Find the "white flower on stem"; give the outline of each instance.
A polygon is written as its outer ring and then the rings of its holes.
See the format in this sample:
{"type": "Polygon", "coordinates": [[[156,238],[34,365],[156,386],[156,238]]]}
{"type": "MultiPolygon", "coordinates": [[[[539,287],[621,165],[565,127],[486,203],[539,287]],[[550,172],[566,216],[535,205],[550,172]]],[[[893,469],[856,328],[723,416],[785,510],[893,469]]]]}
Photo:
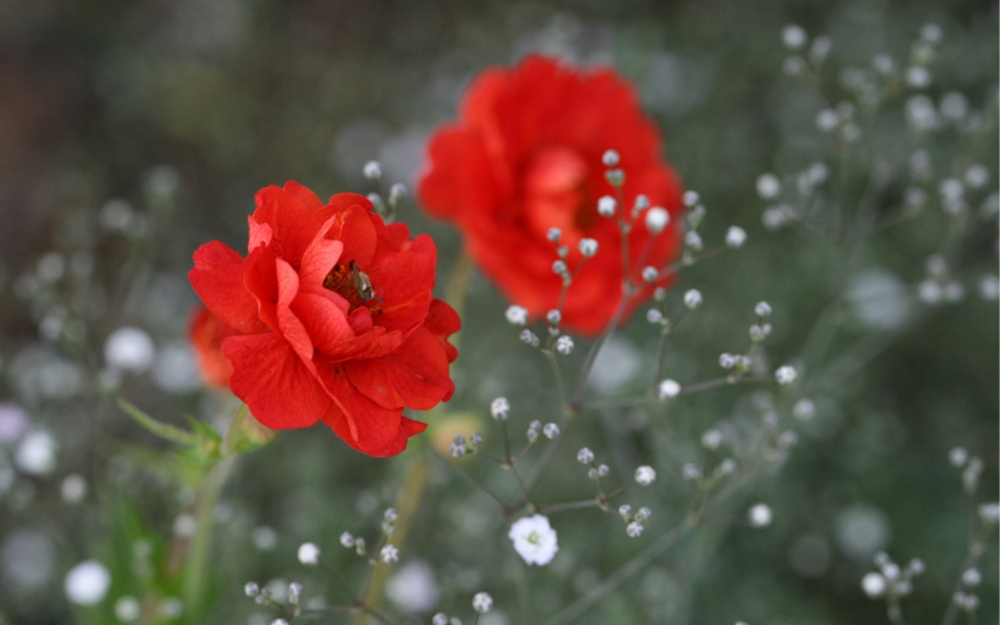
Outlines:
{"type": "Polygon", "coordinates": [[[746,232],[741,227],[733,226],[727,230],[726,239],[725,238],[726,244],[729,248],[740,248],[745,242],[747,238],[746,232]]]}
{"type": "Polygon", "coordinates": [[[313,566],[318,565],[321,553],[320,549],[314,543],[308,542],[300,546],[297,553],[297,557],[301,564],[309,566],[313,566]]]}
{"type": "Polygon", "coordinates": [[[149,335],[144,330],[134,327],[123,327],[116,330],[109,335],[104,346],[104,352],[105,360],[109,367],[114,369],[136,373],[142,373],[151,367],[155,359],[156,351],[155,346],[149,335]]]}
{"type": "Polygon", "coordinates": [[[260,589],[259,585],[255,582],[250,581],[245,584],[244,589],[244,594],[248,597],[254,597],[260,593],[260,589]]]}
{"type": "Polygon", "coordinates": [[[767,317],[772,313],[772,309],[768,302],[764,301],[759,301],[756,305],[754,309],[755,314],[761,317],[767,317]]]}
{"type": "Polygon", "coordinates": [[[610,196],[603,196],[598,200],[597,209],[600,216],[607,217],[611,217],[615,214],[617,206],[616,200],[610,196]]]}
{"type": "Polygon", "coordinates": [[[766,504],[760,503],[751,507],[748,511],[748,519],[751,526],[757,528],[769,526],[773,519],[773,514],[771,508],[766,504]]]}
{"type": "Polygon", "coordinates": [[[610,150],[605,151],[602,157],[602,163],[607,167],[614,167],[618,165],[620,161],[620,157],[618,152],[612,149],[608,149],[610,150]]]}
{"type": "Polygon", "coordinates": [[[448,625],[448,616],[444,613],[436,613],[432,618],[432,625],[448,625]]]}
{"type": "Polygon", "coordinates": [[[586,258],[592,257],[597,253],[599,245],[595,239],[587,238],[582,238],[579,243],[579,252],[586,258]]]}
{"type": "Polygon", "coordinates": [[[524,307],[513,305],[508,307],[505,313],[505,316],[509,324],[517,326],[524,326],[528,320],[528,311],[524,307]]]}
{"type": "Polygon", "coordinates": [[[683,300],[686,307],[692,310],[698,308],[703,302],[703,297],[699,290],[691,289],[685,292],[683,300]]]}
{"type": "Polygon", "coordinates": [[[368,180],[376,180],[382,178],[382,169],[380,163],[376,161],[369,161],[364,165],[363,174],[368,180]]]}
{"type": "Polygon", "coordinates": [[[670,214],[666,209],[657,206],[651,208],[646,212],[645,219],[646,226],[649,232],[653,234],[658,234],[666,228],[670,220],[670,214]]]}
{"type": "Polygon", "coordinates": [[[633,521],[628,524],[626,528],[626,532],[629,537],[635,538],[641,536],[644,530],[644,526],[639,521],[633,521]]]}
{"type": "Polygon", "coordinates": [[[793,383],[797,377],[797,373],[793,366],[785,365],[776,370],[775,375],[775,380],[782,385],[788,385],[793,383]]]}
{"type": "Polygon", "coordinates": [[[546,314],[546,319],[552,326],[558,325],[561,321],[561,312],[557,309],[550,309],[546,314]]]}
{"type": "Polygon", "coordinates": [[[574,342],[571,337],[564,335],[557,339],[555,346],[558,353],[565,355],[569,355],[572,351],[574,347],[574,342]]]}
{"type": "Polygon", "coordinates": [[[579,451],[577,455],[577,460],[582,464],[591,464],[594,460],[594,455],[592,451],[586,447],[582,447],[579,451]]]}
{"type": "Polygon", "coordinates": [[[545,436],[549,439],[554,439],[560,435],[560,429],[558,425],[554,423],[547,423],[543,428],[543,432],[545,436]]]}
{"type": "Polygon", "coordinates": [[[515,550],[526,563],[543,566],[551,562],[558,550],[557,537],[555,530],[551,527],[548,518],[542,515],[536,514],[530,517],[521,518],[512,525],[508,535],[513,544],[515,550]]]}
{"type": "Polygon", "coordinates": [[[499,421],[504,421],[508,418],[510,409],[509,401],[504,397],[498,397],[492,401],[490,409],[493,418],[499,421]]]}
{"type": "Polygon", "coordinates": [[[641,274],[644,281],[650,283],[655,282],[659,276],[658,270],[654,267],[650,266],[645,266],[642,270],[641,274]]]}
{"type": "Polygon", "coordinates": [[[695,206],[700,200],[700,196],[698,192],[692,190],[684,191],[683,198],[683,202],[685,206],[689,208],[695,206]]]}
{"type": "Polygon", "coordinates": [[[634,475],[635,482],[641,486],[647,486],[655,481],[656,473],[652,467],[647,465],[642,465],[637,468],[634,475]]]}
{"type": "Polygon", "coordinates": [[[949,451],[949,461],[952,466],[959,468],[964,466],[968,460],[968,451],[963,447],[955,447],[949,451]]]}
{"type": "Polygon", "coordinates": [[[654,308],[650,308],[646,314],[646,318],[649,323],[654,324],[659,324],[663,322],[664,317],[662,313],[659,309],[654,308]]]}
{"type": "Polygon", "coordinates": [[[485,614],[491,610],[493,603],[492,597],[487,592],[479,592],[474,595],[472,604],[475,611],[480,614],[485,614]]]}
{"type": "Polygon", "coordinates": [[[807,41],[807,35],[805,30],[801,27],[794,24],[790,24],[785,27],[782,32],[782,40],[787,49],[796,50],[804,46],[807,41]]]}
{"type": "Polygon", "coordinates": [[[111,585],[111,575],[106,567],[95,560],[88,560],[74,566],[65,577],[64,588],[67,597],[70,602],[78,605],[89,606],[97,605],[103,601],[111,585]]]}
{"type": "Polygon", "coordinates": [[[885,578],[881,574],[874,572],[870,572],[863,577],[861,584],[863,590],[868,597],[874,599],[881,597],[886,592],[887,586],[885,578]]]}
{"type": "Polygon", "coordinates": [[[686,233],[685,232],[684,241],[685,246],[699,252],[704,246],[702,239],[699,233],[693,230],[686,233]]]}
{"type": "Polygon", "coordinates": [[[681,388],[680,384],[671,379],[667,379],[660,382],[658,386],[658,397],[662,400],[671,399],[679,395],[681,388]]]}
{"type": "Polygon", "coordinates": [[[556,227],[551,227],[547,232],[547,239],[555,243],[559,241],[562,233],[560,229],[556,227]]]}
{"type": "Polygon", "coordinates": [[[397,547],[393,545],[386,545],[381,548],[379,555],[380,560],[385,563],[394,563],[399,561],[399,551],[397,547]]]}
{"type": "Polygon", "coordinates": [[[778,196],[781,190],[781,183],[777,176],[771,173],[765,173],[758,177],[756,184],[756,188],[759,196],[763,199],[772,199],[778,196]]]}

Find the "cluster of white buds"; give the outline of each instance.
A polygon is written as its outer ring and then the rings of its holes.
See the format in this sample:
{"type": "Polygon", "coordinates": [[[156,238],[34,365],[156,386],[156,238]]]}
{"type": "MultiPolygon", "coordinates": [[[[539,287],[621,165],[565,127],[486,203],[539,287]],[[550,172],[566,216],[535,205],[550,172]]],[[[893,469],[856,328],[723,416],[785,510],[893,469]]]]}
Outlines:
{"type": "Polygon", "coordinates": [[[623,504],[618,509],[618,514],[626,522],[626,532],[628,536],[634,538],[640,536],[644,530],[643,522],[652,516],[649,507],[642,507],[633,513],[631,506],[627,504],[623,504]]]}
{"type": "Polygon", "coordinates": [[[345,548],[352,549],[352,547],[359,556],[363,556],[367,555],[366,548],[366,542],[364,538],[354,536],[350,533],[345,531],[341,535],[339,539],[340,544],[345,548]]]}
{"type": "Polygon", "coordinates": [[[601,464],[596,466],[592,466],[588,471],[588,478],[596,480],[600,478],[605,477],[609,474],[610,470],[607,464],[601,464]]]}
{"type": "Polygon", "coordinates": [[[749,329],[749,334],[752,342],[756,344],[761,342],[771,335],[774,327],[769,323],[765,323],[761,324],[753,324],[749,329]]]}
{"type": "Polygon", "coordinates": [[[464,436],[458,435],[449,446],[449,452],[452,457],[456,458],[460,458],[465,455],[468,451],[466,440],[464,436]]]}
{"type": "Polygon", "coordinates": [[[539,437],[539,431],[542,427],[542,423],[538,420],[534,420],[530,422],[526,435],[527,439],[529,443],[533,443],[537,441],[539,437]]]}
{"type": "Polygon", "coordinates": [[[383,534],[387,537],[392,537],[396,532],[395,524],[398,519],[398,512],[393,508],[387,508],[384,513],[381,527],[383,534]]]}
{"type": "Polygon", "coordinates": [[[532,330],[526,329],[521,331],[519,335],[519,339],[524,343],[533,347],[539,347],[541,343],[540,339],[532,330]]]}
{"type": "Polygon", "coordinates": [[[740,354],[722,353],[719,357],[719,365],[723,368],[729,370],[733,370],[738,373],[746,372],[752,364],[752,360],[749,356],[740,354]]]}
{"type": "Polygon", "coordinates": [[[287,600],[290,605],[297,606],[300,604],[302,595],[304,588],[302,584],[298,582],[291,582],[288,587],[288,593],[287,600]]]}
{"type": "Polygon", "coordinates": [[[556,339],[555,348],[557,352],[564,355],[568,355],[572,352],[575,345],[573,340],[570,336],[564,335],[556,339]]]}
{"type": "Polygon", "coordinates": [[[874,559],[875,565],[879,568],[879,572],[870,572],[863,577],[861,584],[863,590],[867,596],[873,599],[884,597],[893,599],[908,595],[912,592],[912,578],[924,572],[925,567],[922,561],[915,558],[904,568],[893,562],[885,552],[879,552],[874,559]]]}
{"type": "Polygon", "coordinates": [[[436,613],[432,618],[432,625],[462,625],[462,621],[456,616],[450,617],[444,613],[436,613]]]}
{"type": "Polygon", "coordinates": [[[778,368],[775,372],[775,380],[782,385],[789,385],[795,382],[797,376],[797,372],[795,368],[789,365],[785,365],[778,368]]]}
{"type": "Polygon", "coordinates": [[[923,302],[931,305],[943,302],[953,303],[961,300],[965,294],[965,290],[961,282],[952,278],[946,261],[942,255],[932,255],[925,261],[926,277],[918,286],[918,295],[923,302]]]}

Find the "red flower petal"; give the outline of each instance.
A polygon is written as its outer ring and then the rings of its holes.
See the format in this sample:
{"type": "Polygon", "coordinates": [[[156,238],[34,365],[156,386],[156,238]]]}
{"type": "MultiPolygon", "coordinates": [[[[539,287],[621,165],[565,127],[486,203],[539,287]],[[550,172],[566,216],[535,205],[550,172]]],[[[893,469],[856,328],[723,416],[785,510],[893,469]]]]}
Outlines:
{"type": "Polygon", "coordinates": [[[278,299],[276,308],[278,323],[284,337],[299,356],[311,372],[315,373],[315,367],[312,362],[314,351],[313,343],[303,323],[291,309],[292,302],[299,296],[299,281],[298,274],[285,260],[277,259],[276,264],[278,283],[278,299]]]}
{"type": "Polygon", "coordinates": [[[266,426],[275,429],[291,429],[311,426],[320,420],[328,411],[331,400],[322,386],[287,342],[276,334],[267,333],[254,335],[230,337],[223,343],[223,353],[233,364],[234,372],[230,380],[231,390],[245,402],[256,419],[266,426]]]}
{"type": "Polygon", "coordinates": [[[326,387],[334,399],[322,420],[329,426],[343,439],[355,449],[374,456],[386,456],[399,451],[390,451],[396,443],[400,433],[402,417],[400,408],[389,409],[381,406],[358,391],[348,379],[342,365],[335,365],[331,367],[321,366],[320,375],[326,387]]]}
{"type": "Polygon", "coordinates": [[[256,333],[266,331],[267,327],[258,317],[257,303],[252,295],[243,284],[243,271],[244,259],[238,253],[219,241],[214,241],[200,246],[194,255],[195,267],[189,271],[188,276],[193,287],[207,307],[228,325],[243,333],[256,333]]]}
{"type": "Polygon", "coordinates": [[[275,186],[270,186],[258,192],[255,199],[258,207],[252,215],[257,222],[269,224],[273,232],[274,242],[278,247],[277,253],[295,267],[299,266],[303,254],[322,224],[299,198],[295,195],[275,186]]]}

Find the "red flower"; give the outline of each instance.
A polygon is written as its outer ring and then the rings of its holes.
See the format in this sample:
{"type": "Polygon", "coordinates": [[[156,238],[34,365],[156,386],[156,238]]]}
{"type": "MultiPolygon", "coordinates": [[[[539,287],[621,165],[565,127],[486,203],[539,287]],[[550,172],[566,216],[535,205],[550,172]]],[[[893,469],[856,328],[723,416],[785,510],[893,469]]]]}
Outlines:
{"type": "MultiPolygon", "coordinates": [[[[569,267],[574,268],[581,258],[577,246],[580,238],[593,238],[600,244],[600,252],[589,260],[569,290],[562,318],[564,326],[586,334],[597,334],[609,321],[622,296],[622,258],[620,234],[614,219],[601,218],[595,210],[598,198],[615,193],[606,179],[602,156],[609,148],[618,151],[626,178],[623,189],[626,214],[630,214],[636,196],[642,194],[677,217],[682,209],[681,187],[672,169],[660,158],[661,142],[658,130],[641,112],[634,89],[608,68],[587,72],[533,55],[511,70],[492,68],[483,72],[464,96],[459,121],[438,130],[429,144],[430,165],[418,188],[423,203],[431,214],[455,222],[464,236],[467,252],[513,301],[537,316],[557,307],[562,279],[551,271],[556,251],[546,235],[551,226],[562,229],[562,243],[570,246],[569,267]]],[[[673,218],[667,230],[652,238],[640,215],[629,234],[630,276],[638,284],[643,266],[663,267],[678,254],[680,232],[673,218]]],[[[635,295],[628,311],[652,293],[652,284],[635,295]]],[[[663,276],[656,285],[664,285],[671,276],[663,276]]]]}
{"type": "Polygon", "coordinates": [[[209,386],[228,389],[230,377],[233,371],[232,366],[222,353],[222,344],[226,339],[239,333],[228,325],[204,306],[198,305],[194,311],[188,329],[188,339],[194,349],[199,369],[203,379],[209,386]]]}
{"type": "Polygon", "coordinates": [[[276,429],[309,427],[321,419],[353,448],[374,456],[391,456],[405,449],[408,437],[423,431],[427,425],[402,416],[403,407],[424,411],[450,398],[455,389],[448,370],[458,351],[446,341],[461,325],[456,313],[445,303],[432,297],[436,265],[436,247],[426,234],[412,239],[405,224],[385,225],[364,196],[347,193],[335,195],[326,206],[311,191],[292,181],[282,188],[271,186],[256,194],[257,209],[251,217],[247,259],[217,240],[201,246],[194,254],[195,267],[189,273],[190,282],[208,308],[238,333],[224,340],[222,351],[234,367],[229,386],[264,426],[276,429]]]}

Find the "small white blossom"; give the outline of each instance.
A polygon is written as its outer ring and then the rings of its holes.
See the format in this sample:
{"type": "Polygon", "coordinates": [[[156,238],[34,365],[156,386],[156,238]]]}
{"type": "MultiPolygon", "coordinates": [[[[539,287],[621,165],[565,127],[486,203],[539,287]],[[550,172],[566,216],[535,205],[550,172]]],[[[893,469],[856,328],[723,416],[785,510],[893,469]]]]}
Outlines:
{"type": "Polygon", "coordinates": [[[683,202],[685,206],[690,208],[697,204],[700,200],[700,196],[698,192],[692,190],[684,191],[683,198],[683,202]]]}
{"type": "Polygon", "coordinates": [[[509,402],[506,397],[498,397],[491,402],[490,411],[493,418],[499,421],[503,421],[508,418],[510,410],[509,402]]]}
{"type": "Polygon", "coordinates": [[[582,464],[591,464],[594,460],[594,455],[592,451],[586,447],[582,447],[579,451],[577,455],[577,460],[582,464]]]}
{"type": "Polygon", "coordinates": [[[352,534],[348,532],[343,532],[340,537],[339,541],[342,546],[346,548],[353,548],[355,540],[352,534]]]}
{"type": "Polygon", "coordinates": [[[647,321],[652,324],[658,324],[662,323],[664,317],[662,313],[659,309],[653,308],[647,309],[646,317],[647,321]]]}
{"type": "Polygon", "coordinates": [[[579,246],[579,252],[586,258],[592,257],[598,252],[598,242],[594,239],[588,238],[580,239],[579,246]]]}
{"type": "Polygon", "coordinates": [[[863,590],[868,597],[874,599],[881,597],[886,592],[887,586],[885,578],[881,574],[874,572],[870,572],[863,577],[861,584],[863,590]]]}
{"type": "Polygon", "coordinates": [[[633,215],[636,215],[650,206],[650,201],[647,195],[640,194],[636,196],[633,205],[633,215]]]}
{"type": "Polygon", "coordinates": [[[746,232],[742,228],[735,226],[731,226],[727,231],[725,240],[728,247],[733,248],[740,248],[745,242],[747,238],[746,232]]]}
{"type": "Polygon", "coordinates": [[[506,318],[509,324],[517,326],[524,326],[528,320],[528,311],[524,307],[513,305],[508,307],[505,313],[506,318]]]}
{"type": "Polygon", "coordinates": [[[526,329],[519,334],[519,339],[524,343],[536,347],[540,346],[540,340],[536,334],[530,330],[526,329]]]}
{"type": "Polygon", "coordinates": [[[793,408],[793,415],[798,419],[804,421],[808,421],[814,418],[816,413],[816,408],[814,402],[807,398],[802,398],[796,402],[793,408]]]}
{"type": "Polygon", "coordinates": [[[773,517],[772,509],[766,504],[760,503],[751,507],[748,511],[748,517],[750,525],[754,527],[765,527],[771,524],[773,517]]]}
{"type": "Polygon", "coordinates": [[[931,83],[932,80],[930,72],[925,68],[920,66],[911,66],[906,73],[906,81],[909,87],[916,89],[922,89],[928,87],[931,83]]]}
{"type": "Polygon", "coordinates": [[[141,614],[141,603],[134,597],[126,596],[121,598],[114,604],[114,612],[117,619],[123,622],[128,623],[136,621],[141,614]]]}
{"type": "Polygon", "coordinates": [[[300,546],[297,553],[297,557],[301,564],[309,566],[314,566],[319,564],[319,560],[321,553],[320,549],[313,543],[307,542],[300,546]]]}
{"type": "Polygon", "coordinates": [[[448,625],[448,618],[446,614],[442,613],[436,613],[432,618],[432,625],[448,625]]]}
{"type": "Polygon", "coordinates": [[[822,109],[816,116],[816,127],[822,132],[831,132],[839,125],[840,119],[837,113],[832,109],[822,109]]]}
{"type": "Polygon", "coordinates": [[[464,456],[467,452],[466,441],[463,436],[456,436],[449,448],[449,452],[452,457],[457,458],[464,456]]]}
{"type": "Polygon", "coordinates": [[[76,565],[68,573],[65,579],[64,588],[68,600],[72,603],[84,606],[95,606],[103,601],[111,585],[111,575],[106,567],[95,560],[87,560],[76,565]]]}
{"type": "Polygon", "coordinates": [[[380,560],[385,563],[396,563],[399,559],[399,551],[397,547],[393,545],[386,545],[381,548],[379,555],[380,560]]]}
{"type": "Polygon", "coordinates": [[[642,507],[636,512],[635,517],[636,520],[641,521],[647,520],[651,515],[651,510],[647,507],[642,507]]]}
{"type": "Polygon", "coordinates": [[[597,210],[600,215],[604,217],[611,217],[616,213],[617,203],[614,197],[608,196],[603,196],[598,201],[597,206],[597,210]]]}
{"type": "Polygon", "coordinates": [[[547,312],[546,316],[546,320],[553,326],[558,325],[561,321],[562,316],[561,312],[557,309],[552,309],[547,312]]]}
{"type": "Polygon", "coordinates": [[[626,532],[629,537],[635,538],[641,536],[644,530],[644,526],[638,521],[633,521],[628,524],[626,528],[626,532]]]}
{"type": "Polygon", "coordinates": [[[552,269],[553,273],[561,276],[567,274],[568,270],[566,263],[562,260],[557,260],[553,262],[552,269]]]}
{"type": "Polygon", "coordinates": [[[786,365],[779,368],[775,373],[775,378],[778,383],[784,385],[792,384],[795,380],[797,376],[796,370],[792,366],[786,365]]]}
{"type": "Polygon", "coordinates": [[[610,471],[609,467],[605,464],[602,464],[597,467],[597,475],[600,477],[604,477],[608,475],[610,471]]]}
{"type": "Polygon", "coordinates": [[[815,38],[811,47],[810,56],[812,58],[813,62],[819,64],[827,57],[832,48],[832,40],[827,36],[823,35],[815,38]]]}
{"type": "Polygon", "coordinates": [[[555,439],[560,433],[560,429],[558,425],[554,423],[547,423],[543,428],[543,432],[545,436],[549,439],[555,439]]]}
{"type": "Polygon", "coordinates": [[[967,450],[963,447],[955,447],[949,451],[949,462],[955,467],[961,467],[965,465],[969,457],[967,450]]]}
{"type": "Polygon", "coordinates": [[[763,199],[772,199],[778,196],[781,190],[781,185],[777,176],[771,173],[765,173],[758,177],[756,184],[758,195],[763,199]]]}
{"type": "Polygon", "coordinates": [[[608,149],[602,156],[602,163],[607,167],[614,167],[618,165],[620,160],[620,157],[618,152],[612,149],[608,149]]]}
{"type": "Polygon", "coordinates": [[[682,477],[687,480],[694,480],[699,479],[702,475],[701,470],[695,465],[691,463],[687,463],[682,466],[682,477]]]}
{"type": "Polygon", "coordinates": [[[670,215],[668,211],[661,207],[656,206],[651,208],[646,212],[645,219],[645,224],[649,232],[653,234],[658,234],[666,228],[670,220],[670,215]]]}
{"type": "Polygon", "coordinates": [[[299,605],[302,593],[304,589],[302,584],[298,582],[291,582],[288,587],[288,602],[293,605],[299,605]]]}
{"type": "Polygon", "coordinates": [[[245,584],[244,589],[244,594],[248,597],[254,597],[260,593],[260,589],[259,585],[255,582],[250,581],[245,584]]]}
{"type": "Polygon", "coordinates": [[[920,34],[922,39],[930,43],[938,43],[941,41],[943,34],[941,27],[935,23],[926,23],[921,29],[920,34]]]}
{"type": "MultiPolygon", "coordinates": [[[[472,604],[474,609],[477,613],[483,614],[488,612],[491,610],[493,603],[492,597],[486,592],[479,592],[474,595],[472,604]]],[[[606,153],[605,157],[607,157],[606,153]]]]}
{"type": "Polygon", "coordinates": [[[382,178],[382,169],[380,163],[376,161],[369,161],[364,165],[363,174],[368,180],[376,180],[382,178]]]}
{"type": "Polygon", "coordinates": [[[282,618],[278,618],[271,621],[270,625],[289,625],[288,621],[282,618]]]}
{"type": "Polygon", "coordinates": [[[755,305],[754,311],[757,316],[762,317],[768,317],[772,312],[772,308],[766,301],[762,301],[755,305]]]}
{"type": "Polygon", "coordinates": [[[551,227],[547,232],[547,239],[555,243],[559,241],[562,233],[560,229],[556,227],[551,227]]]}
{"type": "Polygon", "coordinates": [[[512,525],[508,535],[513,544],[515,550],[526,563],[542,566],[551,562],[558,550],[557,537],[555,530],[551,528],[549,521],[545,516],[536,514],[530,517],[521,518],[512,525]]]}
{"type": "Polygon", "coordinates": [[[637,468],[634,475],[635,482],[642,486],[647,486],[655,480],[656,476],[655,470],[651,466],[643,465],[637,468]]]}
{"type": "Polygon", "coordinates": [[[719,448],[724,438],[722,432],[716,429],[710,429],[705,432],[701,438],[701,442],[704,447],[711,450],[715,450],[719,448]]]}
{"type": "Polygon", "coordinates": [[[996,524],[1000,519],[1000,503],[987,503],[979,505],[978,512],[980,517],[984,522],[996,524]]]}
{"type": "Polygon", "coordinates": [[[625,174],[623,170],[619,169],[610,169],[605,172],[605,178],[608,183],[614,187],[619,187],[623,185],[625,180],[625,174]]]}
{"type": "Polygon", "coordinates": [[[662,400],[671,399],[679,395],[681,388],[680,384],[671,379],[665,379],[658,384],[658,397],[662,400]]]}
{"type": "Polygon", "coordinates": [[[622,504],[618,509],[618,513],[622,518],[627,520],[631,515],[632,509],[629,504],[622,504]]]}
{"type": "Polygon", "coordinates": [[[972,567],[962,573],[962,583],[969,587],[976,587],[981,583],[982,577],[978,569],[972,567]]]}
{"type": "Polygon", "coordinates": [[[785,46],[792,50],[796,50],[804,46],[807,41],[807,34],[803,28],[794,24],[790,24],[785,27],[782,32],[782,40],[785,46]]]}
{"type": "Polygon", "coordinates": [[[703,297],[700,291],[695,289],[691,289],[685,292],[683,300],[686,307],[693,310],[699,307],[703,302],[703,297]]]}
{"type": "Polygon", "coordinates": [[[685,246],[699,252],[704,245],[701,237],[699,233],[693,230],[685,233],[684,240],[685,246]]]}
{"type": "Polygon", "coordinates": [[[45,431],[38,430],[30,432],[21,439],[14,455],[15,466],[23,473],[33,475],[45,475],[54,471],[57,465],[58,444],[52,435],[45,431]]]}
{"type": "Polygon", "coordinates": [[[734,367],[738,362],[738,356],[728,353],[722,353],[719,357],[719,363],[722,368],[726,369],[730,369],[734,367]]]}
{"type": "Polygon", "coordinates": [[[104,346],[104,352],[105,360],[109,367],[114,369],[136,373],[142,373],[151,367],[155,359],[156,353],[155,345],[149,335],[144,330],[134,327],[123,327],[116,330],[109,335],[104,346]]]}
{"type": "Polygon", "coordinates": [[[967,171],[965,175],[966,183],[972,188],[976,189],[985,187],[989,180],[990,176],[987,168],[980,164],[973,164],[967,171]]]}
{"type": "Polygon", "coordinates": [[[919,575],[924,572],[925,568],[923,561],[918,558],[912,558],[908,566],[908,570],[914,575],[919,575]]]}
{"type": "Polygon", "coordinates": [[[574,340],[569,336],[564,335],[558,338],[555,345],[556,349],[560,354],[567,355],[571,353],[574,347],[574,340]]]}
{"type": "Polygon", "coordinates": [[[650,266],[645,266],[642,271],[641,274],[644,281],[650,283],[655,282],[659,276],[658,270],[654,267],[650,266]]]}

